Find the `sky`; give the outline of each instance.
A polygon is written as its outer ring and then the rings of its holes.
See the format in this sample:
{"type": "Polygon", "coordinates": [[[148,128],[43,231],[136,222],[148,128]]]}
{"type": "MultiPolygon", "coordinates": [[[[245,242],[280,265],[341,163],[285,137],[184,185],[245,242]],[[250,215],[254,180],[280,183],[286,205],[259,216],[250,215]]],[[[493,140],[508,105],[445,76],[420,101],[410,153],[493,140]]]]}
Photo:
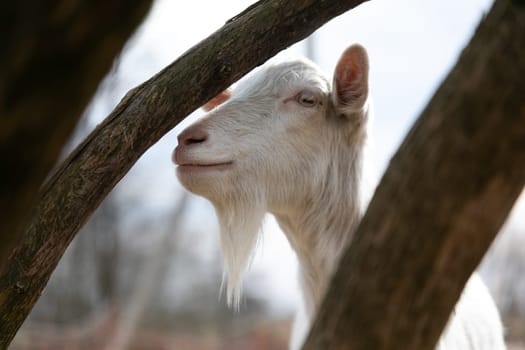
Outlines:
{"type": "MultiPolygon", "coordinates": [[[[371,132],[370,168],[369,181],[371,188],[377,183],[390,158],[416,118],[455,62],[485,12],[490,8],[492,0],[443,0],[439,1],[415,0],[372,0],[331,21],[316,32],[312,38],[315,49],[312,59],[329,75],[342,51],[353,43],[359,42],[367,48],[370,60],[370,84],[374,107],[374,114],[371,132]]],[[[146,21],[128,44],[114,71],[113,77],[106,80],[88,111],[89,119],[93,125],[103,119],[127,91],[150,77],[194,45],[221,27],[223,23],[250,5],[251,1],[214,1],[194,0],[183,3],[172,0],[158,0],[146,21]]],[[[172,149],[176,146],[176,135],[183,127],[204,113],[198,110],[150,149],[119,184],[120,193],[138,206],[130,211],[154,215],[171,209],[174,201],[183,191],[176,179],[170,159],[172,149]]],[[[248,277],[248,288],[254,288],[270,295],[277,308],[293,305],[300,298],[295,278],[297,263],[284,237],[279,231],[273,219],[269,218],[264,229],[264,238],[248,277]],[[259,284],[250,284],[250,278],[259,280],[259,284]],[[278,293],[273,291],[275,286],[280,286],[278,293]]],[[[198,223],[203,216],[212,223],[207,224],[213,231],[215,218],[211,205],[203,199],[193,197],[187,225],[198,223]]],[[[279,55],[278,59],[305,54],[305,43],[298,43],[279,55]]],[[[525,218],[525,206],[521,205],[517,217],[525,218]]]]}

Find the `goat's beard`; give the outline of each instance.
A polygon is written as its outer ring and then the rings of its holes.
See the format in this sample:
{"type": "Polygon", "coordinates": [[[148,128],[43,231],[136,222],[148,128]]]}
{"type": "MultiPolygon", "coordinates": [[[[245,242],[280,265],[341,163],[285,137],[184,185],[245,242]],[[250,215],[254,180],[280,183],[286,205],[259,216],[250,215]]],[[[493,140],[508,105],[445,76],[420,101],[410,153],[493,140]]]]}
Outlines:
{"type": "Polygon", "coordinates": [[[220,242],[223,259],[223,273],[222,290],[226,289],[227,304],[237,309],[239,307],[242,288],[242,280],[244,273],[250,265],[254,251],[260,235],[260,231],[265,213],[264,199],[254,190],[240,191],[227,195],[228,199],[223,197],[220,203],[214,203],[215,209],[220,226],[220,242]]]}

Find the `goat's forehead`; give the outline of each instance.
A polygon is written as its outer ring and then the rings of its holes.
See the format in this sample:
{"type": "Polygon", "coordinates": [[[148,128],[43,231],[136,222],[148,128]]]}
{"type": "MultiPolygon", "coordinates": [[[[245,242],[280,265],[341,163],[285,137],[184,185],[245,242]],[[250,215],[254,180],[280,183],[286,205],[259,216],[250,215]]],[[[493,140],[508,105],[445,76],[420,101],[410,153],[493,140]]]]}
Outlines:
{"type": "Polygon", "coordinates": [[[300,87],[312,87],[327,93],[330,89],[330,85],[328,80],[322,71],[312,63],[303,59],[294,60],[273,64],[265,65],[242,80],[238,85],[234,91],[234,96],[247,95],[258,95],[262,94],[279,95],[284,91],[300,87]]]}

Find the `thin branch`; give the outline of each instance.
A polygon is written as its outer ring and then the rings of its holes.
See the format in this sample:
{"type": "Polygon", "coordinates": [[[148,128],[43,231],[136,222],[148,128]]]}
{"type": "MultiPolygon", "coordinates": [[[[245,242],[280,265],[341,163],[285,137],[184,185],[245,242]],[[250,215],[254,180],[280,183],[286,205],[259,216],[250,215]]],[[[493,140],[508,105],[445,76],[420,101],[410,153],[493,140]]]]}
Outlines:
{"type": "Polygon", "coordinates": [[[303,349],[378,349],[433,349],[467,280],[481,260],[523,188],[525,179],[525,7],[506,0],[497,0],[493,8],[480,25],[474,37],[447,78],[438,90],[392,160],[351,243],[342,260],[303,349]]]}
{"type": "Polygon", "coordinates": [[[188,202],[188,195],[185,193],[179,201],[164,228],[160,237],[158,237],[150,253],[144,258],[144,262],[137,273],[135,275],[136,279],[125,302],[119,303],[119,311],[117,315],[117,324],[115,329],[104,349],[109,350],[123,350],[128,349],[138,326],[151,302],[154,295],[162,281],[165,280],[169,264],[165,263],[170,260],[176,238],[180,236],[178,232],[173,232],[182,221],[188,202]]]}

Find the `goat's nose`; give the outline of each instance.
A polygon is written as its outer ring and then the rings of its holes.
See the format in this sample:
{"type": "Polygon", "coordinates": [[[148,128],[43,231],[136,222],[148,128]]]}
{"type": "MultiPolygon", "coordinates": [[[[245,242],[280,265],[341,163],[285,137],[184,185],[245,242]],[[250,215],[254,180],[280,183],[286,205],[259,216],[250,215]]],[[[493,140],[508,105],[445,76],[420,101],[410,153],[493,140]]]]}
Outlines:
{"type": "Polygon", "coordinates": [[[179,145],[184,146],[188,146],[193,144],[197,144],[205,142],[208,138],[208,133],[200,128],[189,128],[180,133],[177,138],[179,145]]]}

